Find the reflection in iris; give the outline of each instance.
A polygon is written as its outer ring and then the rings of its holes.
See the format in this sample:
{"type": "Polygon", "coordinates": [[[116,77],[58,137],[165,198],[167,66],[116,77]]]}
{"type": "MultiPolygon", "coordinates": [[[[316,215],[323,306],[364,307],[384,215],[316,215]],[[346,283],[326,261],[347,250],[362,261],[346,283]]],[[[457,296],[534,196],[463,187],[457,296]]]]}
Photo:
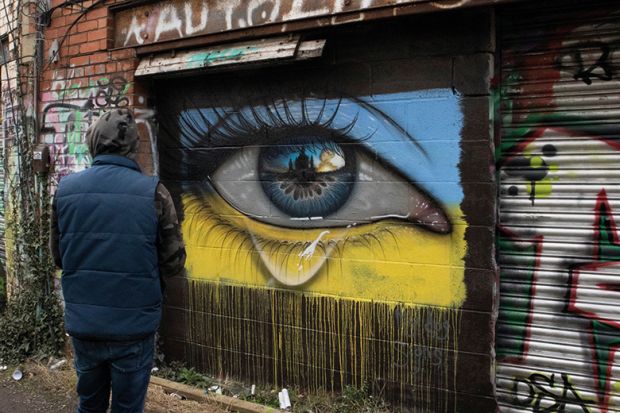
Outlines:
{"type": "Polygon", "coordinates": [[[278,209],[291,217],[307,217],[328,215],[335,212],[342,207],[349,197],[355,181],[356,168],[354,151],[344,148],[336,143],[307,140],[290,145],[263,148],[259,156],[259,173],[263,189],[268,197],[278,209]]]}

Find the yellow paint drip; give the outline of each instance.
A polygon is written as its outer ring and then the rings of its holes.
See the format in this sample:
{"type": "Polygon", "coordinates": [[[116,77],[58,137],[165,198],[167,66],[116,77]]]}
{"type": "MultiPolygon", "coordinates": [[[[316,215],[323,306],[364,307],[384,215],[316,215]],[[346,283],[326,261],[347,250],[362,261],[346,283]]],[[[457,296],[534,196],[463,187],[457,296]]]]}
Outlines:
{"type": "Polygon", "coordinates": [[[250,382],[283,386],[293,383],[312,389],[340,390],[344,385],[371,386],[376,391],[382,390],[397,404],[417,407],[422,411],[445,412],[454,410],[454,400],[450,394],[456,387],[457,338],[460,327],[461,310],[432,307],[417,307],[307,295],[296,291],[228,286],[193,279],[189,285],[188,362],[201,369],[224,376],[233,376],[250,382]]]}
{"type": "Polygon", "coordinates": [[[187,361],[192,365],[224,377],[230,375],[252,382],[279,385],[297,384],[312,389],[337,390],[348,384],[357,386],[370,385],[396,402],[423,411],[441,412],[454,410],[452,393],[456,387],[457,339],[460,322],[460,307],[466,297],[462,261],[467,248],[464,239],[465,224],[457,207],[450,212],[453,229],[450,234],[436,234],[408,222],[390,219],[348,228],[293,229],[276,227],[249,218],[237,212],[218,196],[214,194],[204,196],[184,195],[183,200],[184,219],[182,229],[188,255],[187,268],[190,277],[187,334],[187,361]]]}

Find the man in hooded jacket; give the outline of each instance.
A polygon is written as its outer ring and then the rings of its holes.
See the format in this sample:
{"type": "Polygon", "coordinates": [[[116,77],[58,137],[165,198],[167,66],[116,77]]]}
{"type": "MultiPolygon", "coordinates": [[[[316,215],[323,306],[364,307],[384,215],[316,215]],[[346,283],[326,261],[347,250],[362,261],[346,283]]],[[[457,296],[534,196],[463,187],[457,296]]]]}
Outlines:
{"type": "Polygon", "coordinates": [[[86,136],[93,162],[90,169],[64,177],[60,182],[53,203],[51,249],[56,265],[63,270],[61,281],[65,306],[65,327],[73,342],[79,401],[78,413],[106,412],[112,395],[111,413],[143,411],[153,358],[155,333],[161,319],[163,279],[182,273],[185,260],[185,252],[175,209],[170,194],[157,178],[143,175],[134,159],[138,148],[138,136],[134,114],[125,108],[104,113],[88,130],[86,136]]]}

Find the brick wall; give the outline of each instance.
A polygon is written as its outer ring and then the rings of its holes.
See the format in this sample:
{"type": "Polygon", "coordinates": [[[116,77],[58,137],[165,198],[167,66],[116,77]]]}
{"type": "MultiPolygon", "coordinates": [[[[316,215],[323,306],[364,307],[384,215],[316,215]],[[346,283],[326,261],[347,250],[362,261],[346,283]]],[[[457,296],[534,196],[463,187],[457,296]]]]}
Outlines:
{"type": "MultiPolygon", "coordinates": [[[[41,96],[38,108],[41,120],[42,134],[41,140],[51,145],[56,178],[84,168],[89,162],[84,136],[88,127],[103,111],[117,107],[129,107],[135,109],[140,129],[140,147],[138,160],[146,173],[153,173],[151,150],[154,134],[152,124],[153,112],[146,107],[147,96],[135,83],[133,73],[138,62],[133,49],[109,50],[111,30],[111,13],[108,8],[113,2],[93,6],[93,2],[84,2],[81,6],[92,10],[82,12],[80,7],[66,7],[56,10],[52,15],[50,26],[44,31],[45,41],[44,50],[47,57],[54,41],[59,43],[58,61],[54,63],[47,61],[44,67],[40,89],[41,96]]],[[[52,7],[62,2],[54,1],[52,7]]]]}

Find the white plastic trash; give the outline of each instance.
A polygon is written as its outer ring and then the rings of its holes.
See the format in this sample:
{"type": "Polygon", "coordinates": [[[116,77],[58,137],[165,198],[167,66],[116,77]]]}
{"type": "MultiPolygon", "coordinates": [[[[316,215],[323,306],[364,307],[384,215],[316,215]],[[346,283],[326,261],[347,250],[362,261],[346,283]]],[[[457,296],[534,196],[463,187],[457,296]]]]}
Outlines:
{"type": "Polygon", "coordinates": [[[18,381],[22,379],[23,375],[22,371],[19,369],[17,369],[13,372],[12,377],[15,381],[18,381]]]}
{"type": "Polygon", "coordinates": [[[285,405],[284,408],[288,408],[292,406],[291,403],[288,392],[288,390],[284,388],[282,391],[283,396],[285,405]]]}
{"type": "Polygon", "coordinates": [[[279,402],[280,409],[285,409],[286,404],[284,398],[284,396],[281,390],[278,394],[279,402]]]}

